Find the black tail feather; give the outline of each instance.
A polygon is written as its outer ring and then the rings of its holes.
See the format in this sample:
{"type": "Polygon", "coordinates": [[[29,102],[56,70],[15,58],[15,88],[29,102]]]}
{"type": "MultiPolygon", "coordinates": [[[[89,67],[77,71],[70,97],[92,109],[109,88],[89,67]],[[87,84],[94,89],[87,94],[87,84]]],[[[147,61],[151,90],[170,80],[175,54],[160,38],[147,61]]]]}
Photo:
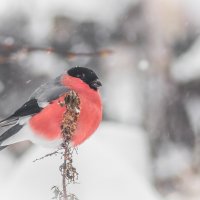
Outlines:
{"type": "Polygon", "coordinates": [[[17,133],[23,126],[24,125],[17,124],[16,125],[12,127],[6,131],[1,135],[0,136],[0,144],[4,141],[17,133]]]}
{"type": "Polygon", "coordinates": [[[12,115],[2,120],[0,120],[0,124],[12,119],[12,115]]]}
{"type": "Polygon", "coordinates": [[[9,146],[7,145],[5,146],[0,146],[0,151],[1,151],[7,147],[9,146]]]}
{"type": "Polygon", "coordinates": [[[15,117],[11,116],[7,118],[0,121],[0,127],[4,127],[16,124],[16,122],[17,122],[19,118],[17,117],[15,117]]]}

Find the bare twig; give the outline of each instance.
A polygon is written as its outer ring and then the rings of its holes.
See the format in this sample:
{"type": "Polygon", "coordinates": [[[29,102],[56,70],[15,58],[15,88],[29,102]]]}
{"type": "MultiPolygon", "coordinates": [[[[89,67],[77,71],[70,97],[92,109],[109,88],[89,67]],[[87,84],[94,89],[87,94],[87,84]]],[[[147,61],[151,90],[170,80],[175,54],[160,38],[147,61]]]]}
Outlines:
{"type": "Polygon", "coordinates": [[[60,147],[59,149],[58,149],[55,151],[51,153],[47,154],[46,155],[41,157],[34,160],[32,161],[35,162],[41,160],[47,157],[49,157],[53,155],[61,154],[61,152],[58,152],[62,150],[60,147]]]}

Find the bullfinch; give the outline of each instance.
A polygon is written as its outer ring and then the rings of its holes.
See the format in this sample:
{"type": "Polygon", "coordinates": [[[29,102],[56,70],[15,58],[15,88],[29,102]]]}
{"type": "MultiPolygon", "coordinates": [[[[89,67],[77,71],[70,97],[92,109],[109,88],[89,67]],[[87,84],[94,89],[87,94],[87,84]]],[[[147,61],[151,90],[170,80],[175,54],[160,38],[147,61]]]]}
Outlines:
{"type": "Polygon", "coordinates": [[[61,123],[65,112],[67,108],[66,106],[60,106],[59,102],[63,100],[64,96],[71,90],[75,91],[79,98],[80,102],[80,111],[77,122],[76,130],[74,131],[71,143],[76,146],[80,144],[93,134],[101,122],[102,116],[102,103],[100,94],[98,90],[101,84],[95,72],[90,69],[82,67],[75,67],[70,69],[66,72],[55,79],[42,85],[37,89],[33,93],[26,103],[24,104],[10,116],[0,122],[0,127],[6,127],[7,129],[4,133],[0,135],[0,150],[12,144],[28,140],[34,143],[48,146],[57,147],[62,144],[61,123]]]}

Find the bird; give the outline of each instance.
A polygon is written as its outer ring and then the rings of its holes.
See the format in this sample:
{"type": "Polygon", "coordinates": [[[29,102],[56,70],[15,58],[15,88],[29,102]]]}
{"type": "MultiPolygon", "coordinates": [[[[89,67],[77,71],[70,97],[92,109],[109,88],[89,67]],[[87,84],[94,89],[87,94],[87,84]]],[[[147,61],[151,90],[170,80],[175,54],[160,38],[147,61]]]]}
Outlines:
{"type": "Polygon", "coordinates": [[[60,106],[60,101],[63,101],[65,95],[69,93],[69,91],[74,91],[78,95],[80,102],[80,112],[77,121],[77,125],[70,142],[75,146],[80,145],[94,133],[102,120],[102,101],[99,89],[102,85],[98,77],[94,71],[88,68],[76,66],[70,69],[54,79],[42,85],[36,89],[25,103],[10,116],[0,121],[0,129],[7,128],[0,136],[0,150],[4,150],[7,146],[24,141],[30,141],[33,143],[50,147],[58,147],[62,144],[63,138],[61,131],[61,123],[65,112],[67,108],[66,106],[60,106]]]}

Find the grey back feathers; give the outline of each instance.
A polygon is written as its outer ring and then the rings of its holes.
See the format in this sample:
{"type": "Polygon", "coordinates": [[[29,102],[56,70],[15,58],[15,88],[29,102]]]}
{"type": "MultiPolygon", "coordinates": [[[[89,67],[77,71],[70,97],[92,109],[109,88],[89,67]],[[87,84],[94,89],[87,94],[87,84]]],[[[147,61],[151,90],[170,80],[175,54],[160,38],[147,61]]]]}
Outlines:
{"type": "Polygon", "coordinates": [[[60,80],[62,76],[60,76],[56,78],[56,79],[46,83],[42,85],[37,89],[34,91],[30,98],[31,99],[37,99],[38,103],[50,102],[56,99],[63,94],[69,91],[69,89],[68,89],[60,83],[60,80]]]}

